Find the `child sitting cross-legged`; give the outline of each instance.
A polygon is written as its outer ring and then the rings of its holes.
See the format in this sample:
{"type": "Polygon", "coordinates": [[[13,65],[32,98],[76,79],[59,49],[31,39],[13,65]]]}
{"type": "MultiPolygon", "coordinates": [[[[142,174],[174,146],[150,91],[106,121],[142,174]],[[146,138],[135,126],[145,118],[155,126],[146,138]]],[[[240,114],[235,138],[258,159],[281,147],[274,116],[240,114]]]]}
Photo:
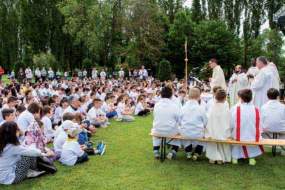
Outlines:
{"type": "Polygon", "coordinates": [[[145,97],[144,95],[140,95],[138,98],[137,104],[135,110],[135,115],[140,116],[144,116],[149,114],[150,112],[150,111],[147,106],[146,102],[145,97]]]}
{"type": "MultiPolygon", "coordinates": [[[[179,111],[177,106],[171,102],[172,94],[172,90],[170,87],[166,86],[161,90],[161,95],[162,99],[155,105],[154,110],[154,114],[153,112],[154,118],[152,132],[153,133],[159,135],[169,136],[174,135],[178,135],[179,133],[178,123],[179,119],[179,111]]],[[[180,146],[180,140],[178,139],[166,139],[166,143],[172,145],[172,149],[170,153],[168,154],[167,158],[169,159],[173,159],[176,155],[180,146]]],[[[161,139],[154,137],[153,138],[154,154],[155,158],[159,158],[160,156],[159,150],[160,148],[161,143],[161,139]]]]}
{"type": "MultiPolygon", "coordinates": [[[[199,89],[193,88],[191,88],[189,93],[188,100],[181,110],[179,119],[181,128],[181,130],[180,134],[185,137],[189,139],[199,139],[204,137],[204,130],[207,123],[207,117],[205,109],[198,103],[200,98],[200,93],[199,89]]],[[[201,154],[203,150],[203,143],[198,143],[196,142],[183,140],[182,142],[184,146],[187,158],[190,159],[194,160],[194,161],[198,159],[201,154]],[[193,143],[197,144],[197,145],[193,154],[192,152],[192,145],[193,143]]]]}
{"type": "MultiPolygon", "coordinates": [[[[238,141],[257,142],[262,139],[261,135],[262,131],[260,120],[260,114],[258,109],[251,103],[252,97],[252,91],[249,89],[244,89],[239,91],[240,100],[241,104],[239,106],[235,107],[231,110],[231,114],[233,126],[232,138],[238,141]]],[[[249,165],[256,165],[255,157],[261,155],[264,151],[263,146],[232,146],[232,164],[238,164],[238,159],[242,158],[249,159],[249,165]]]]}
{"type": "Polygon", "coordinates": [[[68,129],[67,132],[68,138],[66,142],[64,143],[61,154],[60,162],[65,165],[70,166],[71,166],[88,161],[88,155],[96,155],[94,154],[103,155],[107,146],[103,144],[102,140],[97,147],[93,149],[94,148],[88,148],[84,145],[79,145],[78,141],[77,143],[79,129],[77,127],[75,128],[71,127],[73,128],[68,129]]]}

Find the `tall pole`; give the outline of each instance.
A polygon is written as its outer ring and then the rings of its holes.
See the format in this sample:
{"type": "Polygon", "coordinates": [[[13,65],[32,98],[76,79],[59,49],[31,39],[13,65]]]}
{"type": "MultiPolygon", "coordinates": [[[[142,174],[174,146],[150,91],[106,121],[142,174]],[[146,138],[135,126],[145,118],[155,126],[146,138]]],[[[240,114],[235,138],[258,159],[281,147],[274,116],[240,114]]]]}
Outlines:
{"type": "Polygon", "coordinates": [[[278,19],[276,22],[275,35],[274,50],[274,62],[277,67],[277,41],[278,27],[278,19]]]}
{"type": "Polygon", "coordinates": [[[188,65],[188,61],[187,46],[187,37],[186,35],[185,42],[185,87],[186,97],[188,93],[188,70],[187,72],[188,65]]]}

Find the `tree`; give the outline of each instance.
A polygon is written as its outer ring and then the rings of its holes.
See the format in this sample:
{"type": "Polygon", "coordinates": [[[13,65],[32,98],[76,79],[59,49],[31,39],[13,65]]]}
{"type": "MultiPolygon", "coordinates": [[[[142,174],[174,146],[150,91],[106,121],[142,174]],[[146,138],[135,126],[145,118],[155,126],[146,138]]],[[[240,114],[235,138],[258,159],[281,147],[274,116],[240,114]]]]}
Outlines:
{"type": "Polygon", "coordinates": [[[201,21],[205,19],[205,15],[203,14],[202,7],[200,0],[193,0],[192,5],[191,11],[192,13],[192,19],[195,23],[199,23],[201,21]]]}
{"type": "Polygon", "coordinates": [[[170,62],[166,60],[162,60],[159,64],[158,74],[158,78],[162,81],[166,81],[171,79],[171,74],[172,74],[171,70],[171,66],[170,62]]]}

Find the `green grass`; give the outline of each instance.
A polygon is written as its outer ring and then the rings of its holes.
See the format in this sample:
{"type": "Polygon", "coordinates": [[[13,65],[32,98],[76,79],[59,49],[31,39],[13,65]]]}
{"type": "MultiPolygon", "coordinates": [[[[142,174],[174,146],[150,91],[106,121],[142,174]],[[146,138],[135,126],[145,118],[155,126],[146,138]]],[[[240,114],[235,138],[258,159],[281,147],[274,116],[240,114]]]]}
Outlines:
{"type": "Polygon", "coordinates": [[[48,189],[61,189],[76,190],[80,189],[84,190],[89,189],[284,189],[285,167],[285,158],[278,155],[274,158],[268,148],[266,153],[258,158],[256,166],[250,166],[244,161],[240,161],[238,165],[226,164],[221,166],[209,164],[207,158],[203,155],[200,161],[194,162],[187,160],[183,151],[180,150],[175,160],[167,160],[163,163],[153,158],[152,139],[148,136],[152,126],[153,116],[146,117],[136,117],[136,121],[132,123],[127,123],[111,121],[111,125],[106,129],[99,129],[97,135],[91,139],[97,143],[102,139],[107,146],[106,152],[104,156],[94,156],[86,163],[70,167],[64,166],[57,162],[55,163],[58,168],[58,172],[54,175],[48,175],[35,179],[27,179],[18,185],[6,186],[0,185],[0,190],[15,189],[19,190],[48,189]]]}

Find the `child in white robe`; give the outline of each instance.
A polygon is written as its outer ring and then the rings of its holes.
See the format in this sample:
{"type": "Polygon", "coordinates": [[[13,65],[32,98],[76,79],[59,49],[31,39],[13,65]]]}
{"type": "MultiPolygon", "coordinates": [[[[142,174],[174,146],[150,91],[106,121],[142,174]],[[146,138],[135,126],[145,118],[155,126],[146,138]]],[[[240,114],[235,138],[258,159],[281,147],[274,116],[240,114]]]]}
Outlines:
{"type": "MultiPolygon", "coordinates": [[[[231,123],[230,112],[229,108],[228,108],[224,106],[224,102],[226,101],[227,95],[225,90],[221,89],[219,89],[216,93],[215,99],[216,101],[212,107],[207,113],[208,121],[206,128],[205,138],[208,139],[223,140],[227,140],[231,138],[231,123]]],[[[208,141],[206,148],[206,156],[209,160],[210,163],[214,164],[217,160],[218,164],[222,164],[226,162],[231,162],[231,148],[230,144],[218,143],[209,143],[208,141]]]]}
{"type": "MultiPolygon", "coordinates": [[[[205,125],[206,127],[207,121],[207,117],[205,109],[200,105],[199,105],[198,101],[200,100],[200,91],[196,88],[192,88],[189,93],[188,100],[184,106],[182,108],[180,112],[179,122],[181,127],[180,130],[181,130],[180,134],[185,137],[189,139],[199,139],[204,137],[205,125]]],[[[199,158],[203,150],[203,143],[199,143],[191,141],[182,140],[183,146],[184,146],[187,158],[192,160],[195,161],[199,158]],[[196,146],[191,144],[196,143],[197,145],[194,152],[192,152],[192,146],[196,146]]]]}
{"type": "MultiPolygon", "coordinates": [[[[261,137],[262,129],[260,123],[260,117],[259,110],[251,103],[252,97],[252,91],[249,89],[244,89],[239,92],[240,100],[241,104],[234,109],[231,110],[231,115],[233,126],[232,138],[238,141],[254,142],[258,142],[263,138],[261,137]]],[[[256,165],[255,157],[261,155],[264,151],[263,146],[240,146],[232,145],[232,164],[238,164],[238,159],[242,158],[249,159],[249,165],[256,165]]]]}
{"type": "MultiPolygon", "coordinates": [[[[261,111],[261,124],[264,131],[274,132],[278,133],[279,132],[285,132],[285,105],[279,102],[279,91],[276,89],[272,88],[268,90],[267,95],[267,96],[269,100],[266,104],[262,106],[261,111]]],[[[281,156],[285,156],[285,152],[282,148],[281,152],[281,156]]],[[[284,135],[276,137],[279,139],[284,139],[285,135],[284,135]]],[[[268,138],[268,136],[264,134],[263,133],[263,138],[268,138]]],[[[270,136],[271,136],[272,139],[272,133],[270,136]]]]}
{"type": "MultiPolygon", "coordinates": [[[[213,89],[213,98],[207,102],[206,109],[206,111],[209,111],[212,107],[216,101],[215,98],[215,97],[217,90],[222,89],[223,88],[219,86],[215,86],[213,89]]],[[[225,101],[224,104],[228,109],[229,107],[229,105],[227,101],[225,101]]]]}
{"type": "MultiPolygon", "coordinates": [[[[171,102],[172,93],[172,89],[170,87],[166,86],[161,90],[161,95],[162,99],[155,105],[154,110],[154,114],[153,112],[154,118],[152,132],[153,133],[159,135],[169,136],[174,135],[178,135],[179,133],[178,123],[179,121],[179,111],[177,106],[171,102]]],[[[172,159],[175,157],[179,147],[181,143],[179,139],[174,139],[172,140],[167,138],[165,142],[172,145],[172,149],[170,153],[169,153],[167,157],[168,159],[172,159]]],[[[161,143],[161,139],[154,137],[153,138],[154,154],[155,158],[160,158],[160,154],[159,151],[161,143]]]]}

